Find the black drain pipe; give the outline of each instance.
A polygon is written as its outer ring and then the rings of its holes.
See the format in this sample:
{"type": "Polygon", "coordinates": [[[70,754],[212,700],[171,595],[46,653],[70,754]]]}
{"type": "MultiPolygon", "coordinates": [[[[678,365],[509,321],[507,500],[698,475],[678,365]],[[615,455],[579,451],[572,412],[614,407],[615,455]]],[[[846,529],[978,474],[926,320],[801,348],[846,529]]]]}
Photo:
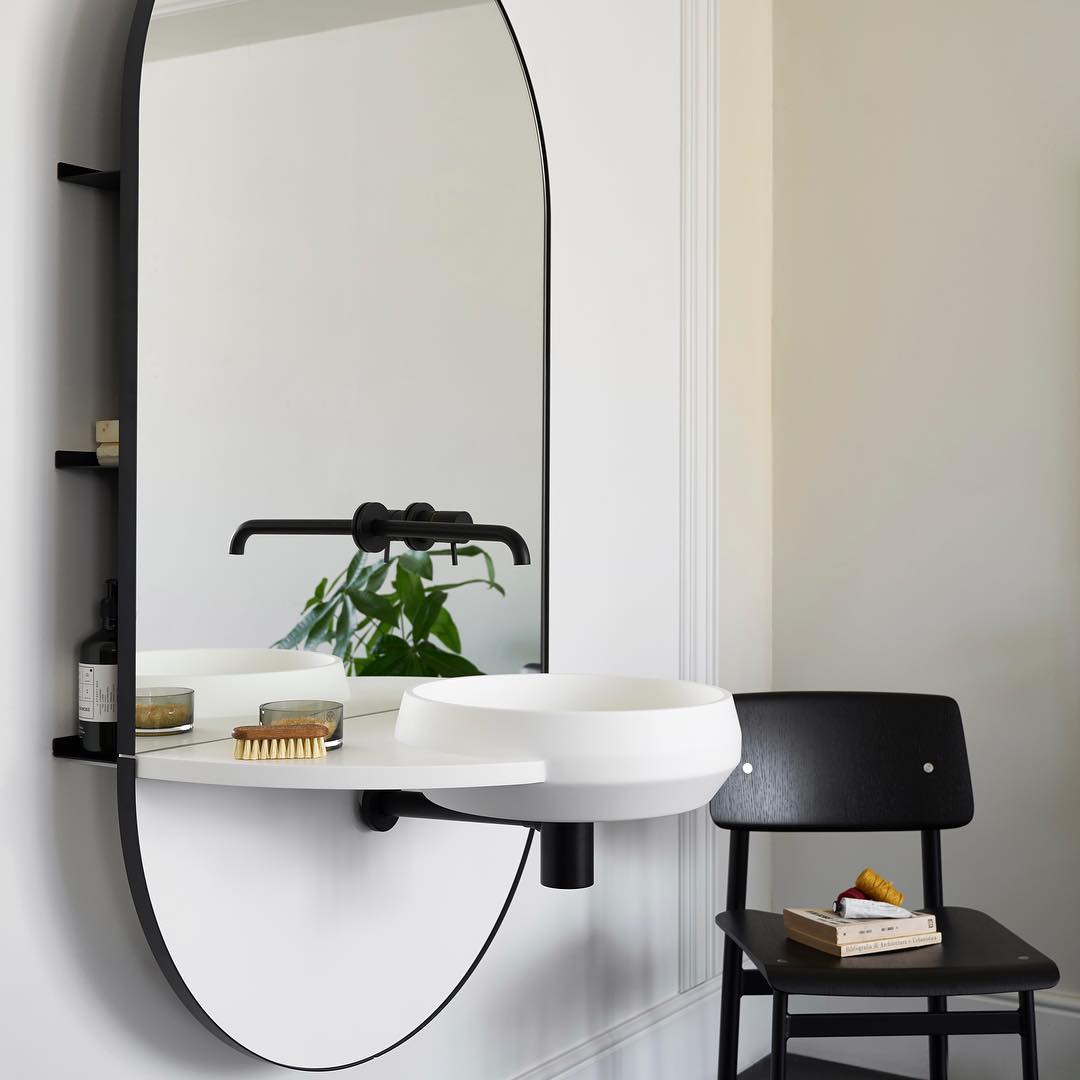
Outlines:
{"type": "Polygon", "coordinates": [[[466,814],[439,806],[417,792],[375,790],[361,793],[358,802],[358,813],[361,821],[375,832],[389,832],[401,817],[517,826],[536,829],[540,832],[541,848],[540,880],[542,885],[556,889],[577,889],[590,887],[594,882],[594,823],[532,822],[486,817],[466,814]]]}

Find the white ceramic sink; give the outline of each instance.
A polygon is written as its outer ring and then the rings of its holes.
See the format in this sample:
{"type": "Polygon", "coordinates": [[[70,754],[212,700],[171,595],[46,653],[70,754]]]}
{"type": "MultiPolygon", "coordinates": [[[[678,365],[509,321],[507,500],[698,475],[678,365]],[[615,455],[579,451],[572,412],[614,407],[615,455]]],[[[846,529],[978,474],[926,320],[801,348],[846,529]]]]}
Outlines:
{"type": "Polygon", "coordinates": [[[342,661],[335,656],[323,653],[274,649],[186,649],[136,652],[136,687],[185,686],[195,690],[196,725],[202,720],[250,717],[249,723],[258,723],[258,709],[261,704],[279,700],[314,699],[346,702],[349,698],[349,688],[342,661]]]}
{"type": "Polygon", "coordinates": [[[435,803],[460,812],[508,819],[583,822],[645,818],[679,813],[700,807],[710,799],[740,760],[741,734],[732,697],[726,690],[689,682],[589,675],[528,674],[467,677],[435,681],[411,688],[403,695],[394,736],[405,744],[423,749],[479,756],[508,754],[544,760],[547,780],[540,784],[478,789],[445,789],[424,792],[435,803]]]}

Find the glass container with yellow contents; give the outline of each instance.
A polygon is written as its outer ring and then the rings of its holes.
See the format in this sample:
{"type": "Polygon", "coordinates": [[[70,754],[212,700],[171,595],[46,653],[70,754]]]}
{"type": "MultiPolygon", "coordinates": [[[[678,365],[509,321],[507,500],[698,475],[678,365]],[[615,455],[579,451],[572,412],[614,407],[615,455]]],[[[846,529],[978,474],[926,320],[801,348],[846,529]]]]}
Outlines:
{"type": "Polygon", "coordinates": [[[190,732],[194,725],[194,690],[182,687],[139,687],[136,691],[135,718],[136,735],[159,736],[190,732]]]}
{"type": "Polygon", "coordinates": [[[259,721],[261,726],[275,726],[295,724],[322,724],[327,731],[325,746],[327,751],[341,748],[343,741],[343,704],[339,702],[314,700],[289,700],[266,703],[260,706],[259,721]]]}

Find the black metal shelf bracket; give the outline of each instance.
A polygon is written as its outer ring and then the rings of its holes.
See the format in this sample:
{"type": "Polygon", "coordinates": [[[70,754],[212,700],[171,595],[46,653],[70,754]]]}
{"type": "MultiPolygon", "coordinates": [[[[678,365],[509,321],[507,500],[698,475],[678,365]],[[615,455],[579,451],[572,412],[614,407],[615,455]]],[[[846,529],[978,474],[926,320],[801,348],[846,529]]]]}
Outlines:
{"type": "Polygon", "coordinates": [[[70,183],[88,187],[111,191],[119,191],[121,175],[119,170],[104,171],[60,161],[57,165],[57,179],[62,182],[70,183]]]}
{"type": "Polygon", "coordinates": [[[116,473],[119,469],[114,465],[102,465],[99,461],[95,451],[80,451],[56,450],[54,460],[55,469],[69,469],[96,470],[104,473],[111,472],[116,473]]]}
{"type": "Polygon", "coordinates": [[[53,738],[52,751],[54,757],[80,761],[103,766],[116,768],[117,758],[98,753],[92,753],[83,749],[81,744],[76,736],[71,735],[53,738]]]}

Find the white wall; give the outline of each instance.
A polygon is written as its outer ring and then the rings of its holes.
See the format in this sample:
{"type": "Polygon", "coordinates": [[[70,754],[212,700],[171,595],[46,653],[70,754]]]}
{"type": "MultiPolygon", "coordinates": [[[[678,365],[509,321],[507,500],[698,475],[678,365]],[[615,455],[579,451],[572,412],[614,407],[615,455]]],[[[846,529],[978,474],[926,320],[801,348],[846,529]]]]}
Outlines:
{"type": "MultiPolygon", "coordinates": [[[[775,535],[774,673],[777,687],[916,690],[954,695],[964,711],[977,809],[973,826],[944,839],[946,900],[987,908],[1060,962],[1064,990],[1080,992],[1080,951],[1073,925],[1080,885],[1076,769],[1080,754],[1080,516],[1080,66],[1080,5],[1052,0],[917,0],[874,4],[853,0],[775,0],[775,284],[774,361],[775,535]]],[[[919,893],[918,838],[777,839],[774,864],[775,906],[830,894],[868,863],[919,893]]],[[[1012,1077],[1018,1073],[1016,1039],[954,1040],[955,1077],[1012,1077]]],[[[1080,1039],[1075,995],[1039,1017],[1046,1042],[1045,1075],[1072,1075],[1080,1039]]],[[[820,1048],[911,1071],[926,1060],[921,1049],[889,1042],[875,1047],[820,1048]]]]}
{"type": "MultiPolygon", "coordinates": [[[[48,758],[48,739],[71,729],[73,648],[93,626],[93,605],[112,550],[103,477],[53,474],[53,447],[88,445],[93,418],[114,412],[115,343],[110,316],[115,218],[106,195],[58,186],[51,177],[58,158],[108,166],[116,163],[118,75],[130,4],[115,0],[41,0],[4,9],[4,69],[15,108],[5,113],[4,230],[12,257],[0,264],[5,396],[4,658],[10,714],[33,728],[16,753],[5,756],[0,801],[9,829],[1,904],[9,935],[1,976],[6,1062],[19,1076],[221,1077],[277,1075],[218,1044],[182,1011],[156,970],[133,917],[118,853],[112,772],[48,758]]],[[[549,136],[554,212],[552,655],[556,667],[675,674],[678,576],[674,529],[638,542],[633,529],[602,534],[603,522],[633,522],[644,501],[659,521],[677,519],[679,280],[679,6],[646,0],[516,0],[508,5],[529,59],[549,136]]],[[[712,1075],[715,999],[692,996],[688,1011],[668,1003],[657,1031],[633,1016],[676,995],[678,905],[676,823],[663,821],[601,829],[599,886],[588,894],[551,895],[531,884],[471,991],[408,1051],[367,1069],[375,1077],[446,1076],[501,1080],[568,1049],[543,1075],[647,1077],[712,1075]],[[597,1046],[617,1046],[598,1064],[587,1064],[597,1046]],[[605,1031],[607,1036],[577,1052],[573,1047],[605,1031]]],[[[485,881],[474,897],[461,885],[454,903],[491,904],[487,879],[504,879],[512,869],[516,836],[463,829],[451,843],[485,881]]],[[[357,858],[378,845],[388,871],[422,877],[430,853],[448,833],[435,824],[407,823],[395,837],[354,837],[357,858]]],[[[444,992],[437,956],[413,959],[417,986],[430,979],[433,998],[444,992]]],[[[372,958],[358,974],[358,996],[388,961],[375,926],[372,958]]],[[[431,898],[419,890],[411,900],[419,920],[431,898]]]]}

